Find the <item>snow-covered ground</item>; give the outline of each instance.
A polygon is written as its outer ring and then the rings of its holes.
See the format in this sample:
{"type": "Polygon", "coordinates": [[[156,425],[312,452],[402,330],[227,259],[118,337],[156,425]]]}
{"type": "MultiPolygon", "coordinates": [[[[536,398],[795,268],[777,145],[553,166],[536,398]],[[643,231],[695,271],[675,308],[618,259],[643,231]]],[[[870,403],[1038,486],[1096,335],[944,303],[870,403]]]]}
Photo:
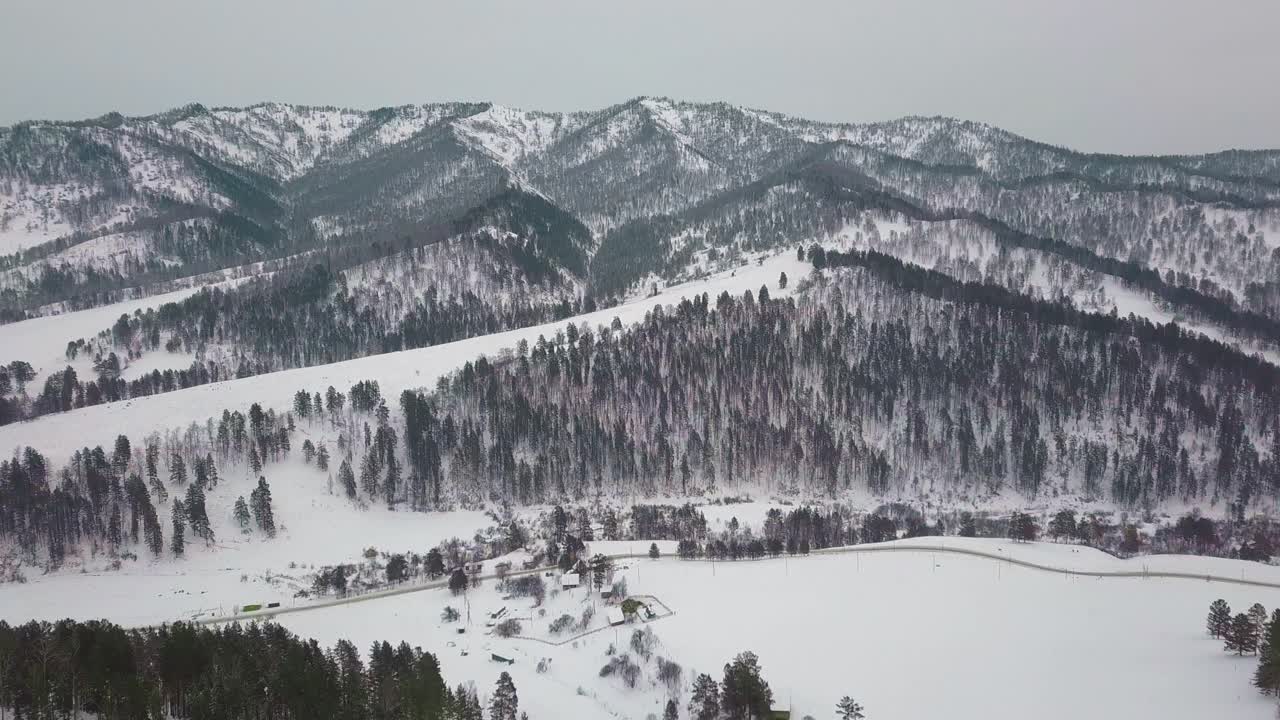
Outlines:
{"type": "MultiPolygon", "coordinates": [[[[138,545],[139,560],[123,560],[119,570],[112,570],[110,557],[86,558],[78,569],[73,564],[51,575],[41,575],[39,568],[23,567],[27,583],[0,585],[0,619],[20,622],[32,619],[107,618],[127,626],[189,619],[198,615],[231,614],[237,606],[257,602],[296,603],[295,592],[311,584],[302,578],[318,566],[358,562],[363,549],[373,547],[386,552],[425,552],[446,539],[472,537],[476,531],[493,524],[483,513],[472,511],[437,513],[395,512],[378,505],[359,511],[340,492],[330,495],[328,474],[306,465],[296,455],[292,460],[263,468],[271,486],[278,536],[268,541],[259,534],[241,535],[231,514],[236,497],[248,497],[256,482],[243,467],[224,471],[218,485],[206,493],[210,517],[217,539],[210,548],[188,533],[186,558],[175,560],[168,553],[168,508],[160,508],[166,539],[166,556],[155,561],[138,545]]],[[[309,433],[304,423],[298,443],[309,433]]]]}
{"type": "MultiPolygon", "coordinates": [[[[1208,603],[1221,596],[1238,610],[1258,601],[1271,608],[1280,602],[1280,591],[1183,580],[1084,579],[1025,569],[991,560],[920,552],[823,556],[711,564],[670,559],[629,561],[625,576],[631,595],[651,595],[675,613],[649,623],[661,642],[655,653],[685,667],[678,703],[684,708],[694,672],[720,677],[722,665],[744,649],[758,654],[778,706],[792,708],[794,716],[829,717],[841,695],[852,694],[876,717],[912,720],[941,717],[1071,719],[1082,717],[1261,720],[1272,716],[1274,703],[1260,696],[1249,683],[1256,658],[1228,656],[1203,630],[1208,603]]],[[[279,617],[292,630],[327,643],[346,637],[362,648],[379,639],[404,640],[438,653],[448,682],[473,681],[485,693],[501,670],[512,673],[524,708],[533,717],[640,717],[660,713],[670,691],[655,682],[656,660],[640,663],[644,671],[637,690],[626,689],[618,679],[598,677],[610,644],[626,652],[633,626],[600,631],[563,645],[484,635],[487,614],[504,606],[525,625],[522,634],[545,638],[545,626],[562,613],[579,616],[588,603],[604,606],[584,588],[548,597],[545,617],[527,600],[506,600],[489,583],[468,595],[473,622],[464,636],[439,619],[446,604],[463,609],[463,600],[442,589],[279,617]],[[512,666],[492,662],[490,651],[516,659],[512,666]],[[549,659],[544,673],[536,670],[542,658],[549,659]]],[[[1068,546],[1020,545],[1019,549],[1048,561],[1108,563],[1107,555],[1068,546]]],[[[1180,565],[1217,568],[1219,561],[1187,557],[1180,565]]]]}
{"type": "MultiPolygon", "coordinates": [[[[550,337],[568,324],[607,325],[616,317],[625,323],[637,322],[659,305],[669,305],[705,292],[713,299],[724,291],[738,295],[766,284],[774,297],[790,294],[810,266],[796,259],[794,252],[785,252],[757,262],[701,280],[671,287],[657,295],[566,320],[429,347],[256,376],[44,416],[34,420],[0,427],[0,452],[7,453],[20,446],[40,448],[54,463],[62,463],[78,448],[111,443],[121,431],[133,437],[204,421],[226,409],[241,409],[256,401],[265,408],[288,409],[297,389],[322,390],[331,385],[343,391],[359,380],[377,379],[384,397],[397,398],[402,390],[433,386],[437,378],[484,354],[492,358],[524,339],[532,343],[541,335],[550,337]],[[776,287],[780,272],[786,272],[792,281],[784,291],[776,287]]],[[[20,349],[4,355],[24,359],[62,356],[67,341],[106,329],[120,314],[180,298],[193,291],[182,291],[88,311],[0,326],[0,347],[20,349]]]]}
{"type": "Polygon", "coordinates": [[[109,328],[120,316],[161,306],[166,303],[179,301],[198,292],[199,286],[146,297],[94,308],[0,325],[0,361],[23,360],[30,363],[38,374],[28,391],[31,395],[38,393],[44,376],[49,372],[59,370],[67,365],[65,353],[68,342],[83,338],[90,338],[109,328]]]}

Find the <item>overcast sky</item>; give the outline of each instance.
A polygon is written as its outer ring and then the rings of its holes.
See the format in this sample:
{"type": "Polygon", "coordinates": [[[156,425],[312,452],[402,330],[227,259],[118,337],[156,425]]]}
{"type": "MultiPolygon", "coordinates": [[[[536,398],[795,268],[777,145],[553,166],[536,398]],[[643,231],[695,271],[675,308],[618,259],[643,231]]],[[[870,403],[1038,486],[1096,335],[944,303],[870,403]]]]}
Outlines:
{"type": "Polygon", "coordinates": [[[77,119],[107,113],[148,114],[182,104],[239,105],[265,100],[361,107],[466,99],[552,110],[600,108],[641,94],[696,100],[721,100],[824,120],[877,121],[910,114],[945,115],[988,122],[1033,138],[1084,150],[1128,153],[1199,152],[1233,147],[1280,148],[1280,2],[1273,0],[685,0],[403,0],[3,0],[0,4],[0,125],[31,118],[77,119]]]}

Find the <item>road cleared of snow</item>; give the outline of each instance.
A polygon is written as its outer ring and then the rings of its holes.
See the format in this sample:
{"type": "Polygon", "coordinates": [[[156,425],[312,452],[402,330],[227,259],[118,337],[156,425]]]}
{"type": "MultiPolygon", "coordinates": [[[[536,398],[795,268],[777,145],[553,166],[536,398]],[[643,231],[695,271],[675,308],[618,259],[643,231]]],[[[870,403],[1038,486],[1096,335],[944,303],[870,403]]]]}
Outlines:
{"type": "MultiPolygon", "coordinates": [[[[1144,556],[1123,560],[1090,548],[1071,545],[1049,545],[1054,551],[1038,554],[1039,543],[1004,543],[987,539],[954,538],[949,542],[940,538],[927,538],[930,542],[920,542],[921,537],[890,542],[818,549],[806,555],[722,562],[743,563],[802,561],[811,557],[846,554],[907,553],[939,555],[961,555],[1004,563],[1013,566],[1073,577],[1186,580],[1247,586],[1280,590],[1280,567],[1196,556],[1144,556]],[[1064,557],[1062,550],[1074,554],[1080,561],[1064,557]],[[1252,570],[1255,576],[1245,576],[1252,570]]],[[[245,613],[239,613],[194,619],[199,624],[215,624],[266,619],[277,616],[369,601],[447,587],[448,578],[421,583],[405,584],[361,594],[245,613]]],[[[508,578],[557,570],[554,565],[508,572],[508,578]]],[[[607,554],[614,561],[648,559],[648,552],[607,554]]],[[[481,575],[481,580],[496,579],[496,574],[481,575]]],[[[662,559],[686,563],[667,554],[662,559]]],[[[698,562],[713,562],[702,558],[698,562]]]]}

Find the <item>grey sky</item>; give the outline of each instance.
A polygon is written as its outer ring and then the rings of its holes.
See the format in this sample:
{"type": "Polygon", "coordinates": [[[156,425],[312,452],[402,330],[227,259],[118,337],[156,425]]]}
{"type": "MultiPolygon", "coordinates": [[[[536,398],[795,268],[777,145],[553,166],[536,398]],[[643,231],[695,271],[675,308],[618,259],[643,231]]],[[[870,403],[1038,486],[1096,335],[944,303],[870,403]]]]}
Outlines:
{"type": "Polygon", "coordinates": [[[1273,0],[921,0],[631,0],[344,0],[1,0],[0,5],[0,125],[31,118],[82,119],[112,110],[143,115],[197,100],[207,105],[238,105],[267,100],[362,107],[471,98],[549,110],[598,108],[641,94],[732,102],[826,120],[873,121],[910,114],[947,115],[988,122],[1040,140],[1087,150],[1130,153],[1207,151],[1232,147],[1280,147],[1280,3],[1273,0]]]}

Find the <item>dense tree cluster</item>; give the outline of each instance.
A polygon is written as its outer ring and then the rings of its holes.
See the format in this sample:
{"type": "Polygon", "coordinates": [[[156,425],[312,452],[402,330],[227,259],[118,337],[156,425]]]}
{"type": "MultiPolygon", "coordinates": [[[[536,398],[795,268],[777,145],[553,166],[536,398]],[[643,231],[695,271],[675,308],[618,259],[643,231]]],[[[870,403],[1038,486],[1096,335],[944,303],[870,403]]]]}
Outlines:
{"type": "MultiPolygon", "coordinates": [[[[284,459],[291,449],[292,418],[279,415],[254,403],[247,414],[225,410],[220,418],[163,436],[151,435],[136,447],[126,435],[119,435],[111,451],[100,447],[78,449],[59,473],[36,448],[25,448],[0,464],[0,539],[14,539],[30,560],[42,549],[53,566],[81,547],[119,557],[140,544],[154,556],[161,556],[165,543],[160,516],[172,492],[170,550],[180,556],[190,538],[212,543],[215,537],[205,498],[219,487],[218,463],[246,464],[257,474],[266,464],[284,459]]],[[[269,486],[263,476],[246,507],[260,531],[269,537],[275,534],[276,523],[269,486]]]]}
{"type": "Polygon", "coordinates": [[[498,365],[481,358],[450,377],[436,394],[404,394],[408,464],[434,488],[443,483],[461,498],[501,497],[524,503],[607,494],[689,493],[750,483],[775,490],[833,494],[857,486],[879,494],[907,491],[969,497],[1013,489],[1028,497],[1071,493],[1137,507],[1176,498],[1233,502],[1238,508],[1280,489],[1280,371],[1217,342],[1143,320],[1091,314],[975,283],[923,287],[915,271],[889,257],[885,270],[844,271],[797,303],[728,297],[687,299],[672,311],[656,310],[630,332],[571,327],[498,365]]]}
{"type": "Polygon", "coordinates": [[[759,659],[753,652],[747,651],[736,656],[733,661],[724,666],[723,678],[719,685],[710,675],[702,674],[695,678],[688,707],[689,717],[693,720],[756,720],[770,717],[772,712],[773,694],[768,684],[763,678],[759,659]]]}
{"type": "MultiPolygon", "coordinates": [[[[12,709],[19,717],[42,718],[89,716],[108,718],[170,717],[197,720],[229,719],[266,720],[319,717],[355,720],[440,719],[482,720],[474,690],[450,691],[443,682],[436,657],[406,644],[373,643],[364,660],[355,646],[342,639],[328,650],[275,624],[231,625],[215,629],[180,623],[146,630],[126,630],[106,622],[30,623],[14,628],[0,621],[0,706],[12,709]]],[[[515,712],[515,689],[505,672],[494,695],[515,712]]]]}

